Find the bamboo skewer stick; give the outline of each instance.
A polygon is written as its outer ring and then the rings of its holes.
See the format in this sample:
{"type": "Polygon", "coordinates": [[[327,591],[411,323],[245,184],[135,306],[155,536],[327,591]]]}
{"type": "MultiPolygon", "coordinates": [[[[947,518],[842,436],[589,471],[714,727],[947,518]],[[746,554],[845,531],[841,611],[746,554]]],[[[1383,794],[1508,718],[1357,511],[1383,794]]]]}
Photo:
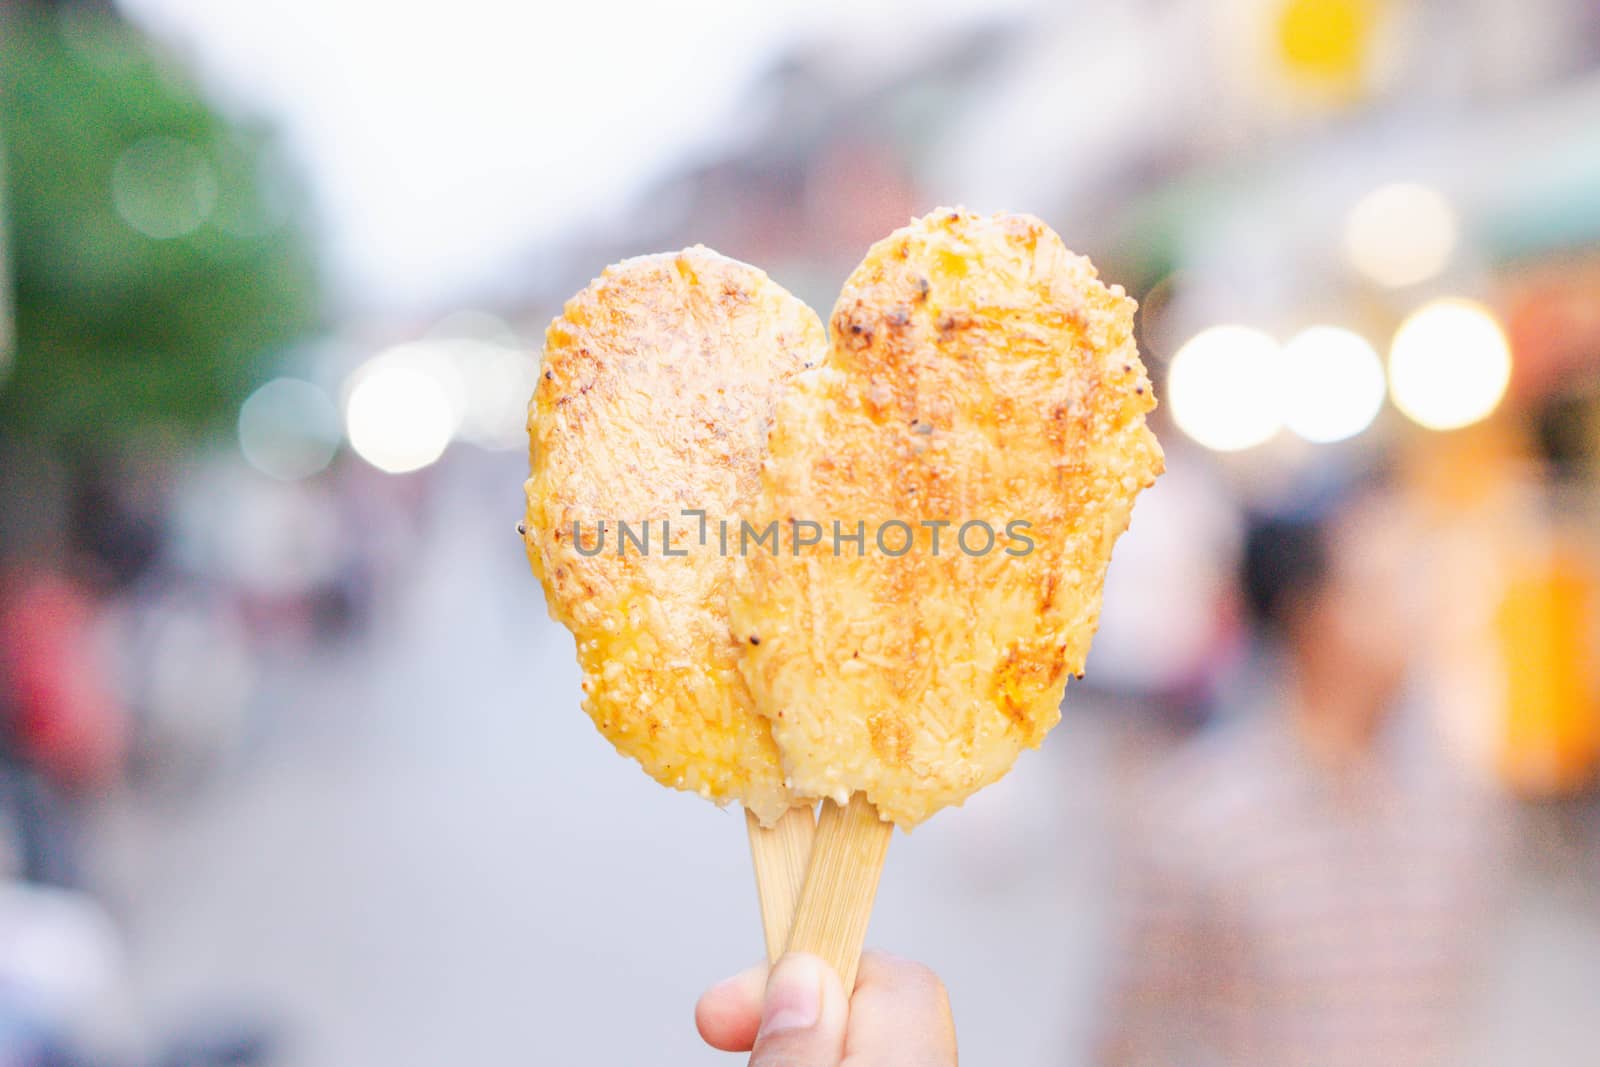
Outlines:
{"type": "Polygon", "coordinates": [[[814,813],[810,805],[791,808],[771,830],[763,828],[755,816],[746,810],[747,827],[769,963],[775,964],[784,951],[804,882],[815,833],[814,813]]]}
{"type": "Polygon", "coordinates": [[[875,807],[859,792],[843,807],[825,800],[819,819],[815,844],[787,947],[789,951],[805,951],[819,956],[831,965],[842,980],[847,995],[852,992],[874,900],[894,825],[881,820],[875,807]]]}

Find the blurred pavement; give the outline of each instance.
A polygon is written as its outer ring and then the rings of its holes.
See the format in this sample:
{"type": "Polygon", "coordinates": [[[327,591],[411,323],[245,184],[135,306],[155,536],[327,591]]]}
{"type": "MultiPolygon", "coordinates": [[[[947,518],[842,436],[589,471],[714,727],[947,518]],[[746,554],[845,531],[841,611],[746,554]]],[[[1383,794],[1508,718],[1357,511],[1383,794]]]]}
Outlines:
{"type": "MultiPolygon", "coordinates": [[[[681,1064],[718,1062],[693,1033],[692,1004],[703,986],[751,962],[762,945],[741,817],[657,786],[605,744],[578,708],[578,674],[568,634],[549,621],[515,535],[520,462],[455,456],[484,470],[448,472],[413,578],[357,647],[270,667],[257,718],[268,724],[237,767],[192,795],[109,805],[97,821],[105,896],[128,930],[138,1015],[167,1030],[204,1008],[224,1015],[231,1004],[276,1006],[291,1067],[420,1067],[442,1063],[681,1064]],[[504,509],[485,515],[477,474],[503,485],[504,509]]],[[[967,1063],[1069,1063],[1085,1042],[1104,934],[1105,801],[1113,736],[1101,718],[1071,719],[1003,783],[893,844],[869,940],[930,963],[949,981],[967,1063]]]]}

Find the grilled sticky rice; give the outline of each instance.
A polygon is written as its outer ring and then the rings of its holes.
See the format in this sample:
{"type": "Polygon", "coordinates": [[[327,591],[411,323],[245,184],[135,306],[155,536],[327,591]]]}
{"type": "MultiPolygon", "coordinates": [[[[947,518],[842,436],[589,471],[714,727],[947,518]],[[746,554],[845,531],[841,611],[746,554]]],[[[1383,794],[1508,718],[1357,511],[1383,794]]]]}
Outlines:
{"type": "Polygon", "coordinates": [[[768,723],[755,709],[741,673],[726,612],[732,556],[718,550],[718,524],[738,520],[755,492],[773,404],[783,382],[824,355],[825,335],[817,315],[760,271],[696,246],[682,252],[631,259],[612,267],[569,302],[548,329],[540,375],[530,408],[531,470],[523,535],[531,564],[544,586],[550,613],[573,632],[583,676],[583,706],[606,738],[661,783],[721,802],[739,801],[769,826],[791,806],[768,723]]]}

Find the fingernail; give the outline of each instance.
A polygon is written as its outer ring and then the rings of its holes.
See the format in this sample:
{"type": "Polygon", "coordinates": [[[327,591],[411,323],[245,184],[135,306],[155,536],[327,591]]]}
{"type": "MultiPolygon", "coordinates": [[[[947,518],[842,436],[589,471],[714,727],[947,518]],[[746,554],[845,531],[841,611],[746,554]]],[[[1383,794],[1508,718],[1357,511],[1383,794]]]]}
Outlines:
{"type": "Polygon", "coordinates": [[[816,1025],[820,1017],[822,1004],[822,986],[826,965],[818,958],[805,953],[784,956],[773,971],[767,985],[760,1030],[763,1035],[787,1031],[808,1029],[816,1025]]]}

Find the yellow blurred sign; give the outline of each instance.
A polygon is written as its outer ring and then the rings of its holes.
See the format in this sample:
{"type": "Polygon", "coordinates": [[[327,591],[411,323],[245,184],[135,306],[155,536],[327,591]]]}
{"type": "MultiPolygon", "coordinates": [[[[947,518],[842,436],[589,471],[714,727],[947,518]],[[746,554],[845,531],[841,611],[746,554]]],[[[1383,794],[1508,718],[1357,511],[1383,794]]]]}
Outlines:
{"type": "Polygon", "coordinates": [[[1501,772],[1513,787],[1532,794],[1567,793],[1592,781],[1600,767],[1600,673],[1594,657],[1597,620],[1600,616],[1600,592],[1594,570],[1582,553],[1561,545],[1548,554],[1523,560],[1510,574],[1495,622],[1507,676],[1504,745],[1501,754],[1501,772]]]}
{"type": "Polygon", "coordinates": [[[1353,89],[1358,88],[1364,73],[1377,16],[1377,0],[1288,0],[1279,8],[1276,39],[1280,60],[1290,74],[1302,80],[1320,83],[1330,88],[1353,89]]]}

